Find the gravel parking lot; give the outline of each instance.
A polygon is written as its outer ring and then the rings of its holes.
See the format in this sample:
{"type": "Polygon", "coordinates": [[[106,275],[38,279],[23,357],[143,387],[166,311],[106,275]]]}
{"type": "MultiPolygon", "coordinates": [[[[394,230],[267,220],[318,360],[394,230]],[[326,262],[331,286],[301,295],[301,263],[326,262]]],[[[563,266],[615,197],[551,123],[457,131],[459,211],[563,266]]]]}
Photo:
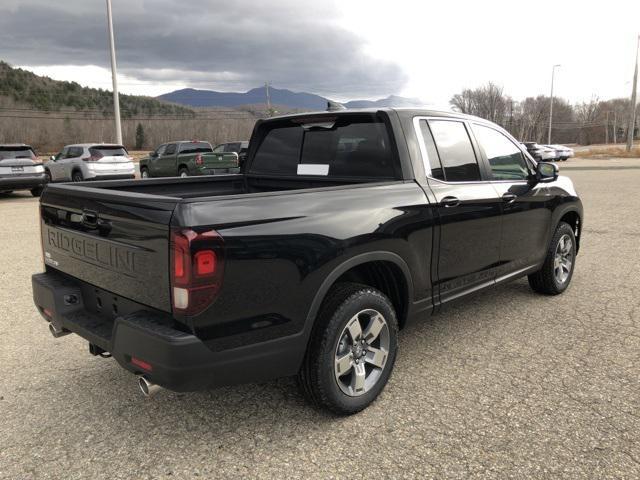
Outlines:
{"type": "Polygon", "coordinates": [[[400,336],[400,354],[390,383],[374,406],[353,417],[338,418],[307,407],[291,379],[190,394],[162,392],[150,401],[141,397],[134,377],[109,360],[89,356],[86,342],[73,335],[54,340],[32,304],[29,275],[42,269],[37,221],[37,201],[26,192],[0,196],[0,420],[0,479],[37,478],[369,478],[409,477],[462,478],[558,478],[636,478],[640,477],[640,159],[621,161],[632,169],[572,169],[572,160],[560,166],[574,181],[582,197],[586,215],[582,244],[572,285],[564,295],[552,298],[535,295],[524,280],[478,295],[404,330],[400,336]]]}

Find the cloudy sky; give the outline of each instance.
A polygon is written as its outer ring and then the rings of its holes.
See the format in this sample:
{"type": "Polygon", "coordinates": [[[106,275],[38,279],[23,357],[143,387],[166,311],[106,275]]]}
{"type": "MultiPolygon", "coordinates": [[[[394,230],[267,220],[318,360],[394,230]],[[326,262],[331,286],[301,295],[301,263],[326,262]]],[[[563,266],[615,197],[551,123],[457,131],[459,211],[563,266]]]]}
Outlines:
{"type": "MultiPolygon", "coordinates": [[[[542,0],[523,2],[489,0],[432,2],[400,0],[278,0],[112,0],[121,92],[156,95],[186,86],[227,91],[244,91],[269,81],[275,86],[321,94],[339,100],[382,97],[395,94],[421,98],[427,102],[444,105],[459,90],[494,80],[515,98],[548,93],[552,64],[562,64],[556,75],[556,93],[574,102],[590,99],[594,95],[602,99],[630,95],[636,37],[640,32],[640,1],[609,0],[605,3],[578,1],[542,0]]],[[[88,86],[110,89],[105,0],[0,0],[0,59],[57,79],[73,80],[88,86]]]]}

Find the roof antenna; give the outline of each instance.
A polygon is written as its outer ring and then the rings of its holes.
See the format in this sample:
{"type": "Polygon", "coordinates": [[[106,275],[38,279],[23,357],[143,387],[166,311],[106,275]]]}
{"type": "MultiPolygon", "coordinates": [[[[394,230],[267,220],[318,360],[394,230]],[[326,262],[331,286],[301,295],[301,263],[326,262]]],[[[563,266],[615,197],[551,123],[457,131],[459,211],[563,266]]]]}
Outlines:
{"type": "Polygon", "coordinates": [[[346,110],[346,107],[340,103],[329,100],[327,102],[327,111],[337,111],[346,110]]]}

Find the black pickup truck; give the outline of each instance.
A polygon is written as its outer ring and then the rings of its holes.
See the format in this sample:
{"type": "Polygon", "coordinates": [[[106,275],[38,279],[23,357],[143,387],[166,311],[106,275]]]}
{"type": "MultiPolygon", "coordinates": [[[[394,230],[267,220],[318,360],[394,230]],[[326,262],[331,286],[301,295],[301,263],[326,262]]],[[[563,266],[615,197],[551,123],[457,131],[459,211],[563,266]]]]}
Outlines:
{"type": "Polygon", "coordinates": [[[123,367],[137,375],[140,387],[146,395],[163,387],[180,392],[295,375],[309,400],[339,413],[354,413],[373,401],[386,384],[396,359],[398,330],[413,320],[422,320],[448,302],[490,286],[527,276],[534,291],[552,295],[562,293],[570,283],[579,246],[584,210],[569,178],[559,176],[555,164],[536,163],[519,143],[498,126],[475,117],[434,111],[381,109],[293,115],[259,121],[252,133],[245,174],[137,181],[110,181],[47,186],[41,199],[41,227],[45,272],[32,276],[34,302],[55,337],[74,332],[88,341],[93,355],[112,356],[123,367]]]}

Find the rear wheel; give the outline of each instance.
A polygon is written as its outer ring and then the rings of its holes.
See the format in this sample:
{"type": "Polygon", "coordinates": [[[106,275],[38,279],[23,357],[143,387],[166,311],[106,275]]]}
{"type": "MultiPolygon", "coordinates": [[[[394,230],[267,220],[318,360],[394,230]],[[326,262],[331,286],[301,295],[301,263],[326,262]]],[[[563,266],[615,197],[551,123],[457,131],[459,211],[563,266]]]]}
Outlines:
{"type": "Polygon", "coordinates": [[[43,188],[44,187],[38,187],[30,190],[32,196],[37,197],[38,197],[42,194],[43,188]]]}
{"type": "Polygon", "coordinates": [[[82,172],[78,170],[77,170],[72,173],[72,181],[75,182],[82,182],[84,179],[82,172]]]}
{"type": "Polygon", "coordinates": [[[189,176],[189,172],[188,169],[184,168],[181,168],[179,171],[179,176],[184,178],[189,176]]]}
{"type": "Polygon", "coordinates": [[[383,293],[371,287],[353,283],[344,283],[336,286],[329,292],[320,310],[303,365],[298,377],[299,383],[307,399],[313,403],[339,414],[353,414],[365,408],[373,402],[386,385],[396,359],[398,323],[393,305],[383,293]]]}
{"type": "Polygon", "coordinates": [[[564,222],[560,222],[554,234],[546,255],[543,267],[537,272],[528,276],[529,283],[532,289],[539,293],[550,295],[556,295],[565,291],[569,285],[574,271],[576,255],[576,240],[573,230],[570,225],[564,222]]]}

